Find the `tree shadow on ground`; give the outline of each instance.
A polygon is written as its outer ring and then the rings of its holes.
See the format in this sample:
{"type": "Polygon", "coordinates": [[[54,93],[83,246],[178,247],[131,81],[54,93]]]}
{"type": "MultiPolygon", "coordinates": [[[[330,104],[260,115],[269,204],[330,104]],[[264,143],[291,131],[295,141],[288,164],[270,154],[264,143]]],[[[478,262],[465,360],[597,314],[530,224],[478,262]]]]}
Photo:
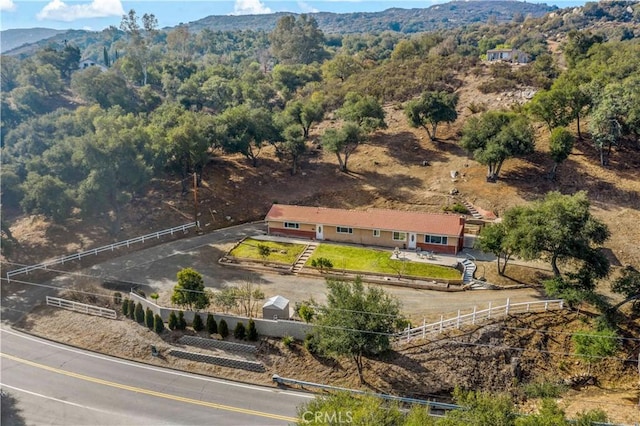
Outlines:
{"type": "MultiPolygon", "coordinates": [[[[409,175],[405,173],[401,173],[393,175],[384,175],[377,172],[363,172],[357,174],[363,186],[371,186],[384,193],[397,194],[400,190],[407,189],[413,190],[422,186],[422,180],[414,176],[409,175]]],[[[393,198],[399,197],[397,195],[393,198]]]]}
{"type": "Polygon", "coordinates": [[[376,378],[385,384],[384,388],[374,384],[374,380],[367,381],[367,386],[372,390],[379,393],[388,393],[390,388],[403,395],[409,392],[413,392],[423,386],[421,385],[423,375],[428,373],[427,369],[417,361],[399,352],[394,351],[390,351],[377,357],[370,358],[373,361],[377,361],[375,371],[376,378]]]}
{"type": "Polygon", "coordinates": [[[22,415],[22,410],[18,406],[18,400],[10,393],[4,390],[0,390],[1,400],[1,409],[0,422],[2,425],[13,426],[22,426],[26,425],[26,422],[22,415]]]}
{"type": "Polygon", "coordinates": [[[385,147],[388,156],[394,159],[402,165],[420,165],[424,162],[438,162],[447,161],[447,157],[437,150],[431,149],[426,147],[428,139],[426,136],[422,139],[418,139],[412,132],[400,132],[392,135],[387,134],[374,136],[369,143],[371,145],[385,147]]]}
{"type": "Polygon", "coordinates": [[[547,176],[552,164],[546,153],[537,153],[527,158],[528,164],[504,174],[500,179],[517,189],[519,196],[528,201],[539,199],[550,191],[559,191],[566,194],[573,194],[582,190],[586,190],[593,205],[606,210],[610,210],[612,206],[637,209],[640,207],[640,191],[621,188],[614,183],[599,178],[586,172],[583,165],[571,158],[571,157],[561,164],[558,169],[556,180],[549,180],[547,176]]]}
{"type": "Polygon", "coordinates": [[[446,152],[452,155],[463,158],[470,158],[469,153],[461,147],[457,140],[451,139],[437,138],[433,143],[436,150],[446,152]]]}

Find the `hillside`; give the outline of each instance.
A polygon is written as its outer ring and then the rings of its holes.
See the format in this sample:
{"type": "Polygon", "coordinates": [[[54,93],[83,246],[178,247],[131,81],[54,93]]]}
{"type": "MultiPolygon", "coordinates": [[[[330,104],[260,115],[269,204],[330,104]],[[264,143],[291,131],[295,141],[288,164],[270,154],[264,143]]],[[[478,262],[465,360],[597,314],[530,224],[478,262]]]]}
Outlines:
{"type": "MultiPolygon", "coordinates": [[[[179,40],[159,45],[157,60],[147,68],[153,81],[143,87],[123,52],[110,71],[74,71],[74,85],[55,77],[45,86],[31,63],[12,58],[15,86],[3,107],[2,244],[3,268],[7,269],[109,244],[199,219],[204,232],[262,219],[273,203],[356,209],[381,208],[439,213],[465,201],[500,218],[511,207],[528,205],[555,190],[567,195],[586,191],[592,214],[606,225],[611,233],[602,250],[612,265],[610,276],[597,280],[597,293],[613,304],[623,297],[610,290],[623,265],[640,266],[640,143],[640,92],[637,85],[640,9],[622,8],[612,6],[624,19],[606,21],[599,9],[566,10],[518,23],[473,25],[443,33],[426,33],[403,41],[399,32],[346,37],[344,45],[322,45],[334,57],[321,64],[309,61],[270,67],[267,36],[252,31],[214,34],[206,31],[187,35],[199,49],[188,53],[179,40]],[[462,131],[466,124],[488,112],[503,109],[522,116],[535,147],[505,161],[497,181],[488,181],[486,161],[462,148],[465,135],[481,133],[462,131]],[[550,126],[524,104],[537,105],[539,94],[570,95],[556,87],[584,89],[590,105],[580,110],[581,137],[573,115],[562,124],[575,136],[553,180],[548,176],[553,164],[550,126]],[[338,161],[325,135],[344,130],[345,106],[361,95],[386,124],[357,141],[344,172],[339,171],[338,161]],[[435,91],[457,98],[450,122],[440,121],[437,138],[430,138],[420,122],[409,125],[411,101],[435,91]],[[482,53],[503,43],[535,54],[531,64],[487,63],[482,53]],[[606,164],[601,162],[605,142],[593,143],[608,127],[592,125],[598,120],[626,133],[611,143],[606,164]],[[310,125],[309,138],[302,138],[302,121],[285,127],[270,118],[300,120],[302,107],[311,115],[316,107],[321,113],[310,125]],[[285,140],[259,138],[272,130],[285,140]],[[46,101],[69,110],[45,114],[53,109],[46,101]],[[583,73],[591,79],[565,84],[583,73]],[[293,173],[289,156],[300,159],[293,173]]],[[[516,399],[521,398],[510,360],[519,358],[524,380],[558,381],[583,373],[587,365],[573,357],[570,334],[586,326],[595,328],[597,312],[585,301],[577,311],[519,317],[514,322],[483,325],[435,342],[412,342],[386,357],[369,359],[370,383],[376,389],[424,398],[448,395],[456,384],[475,389],[512,390],[516,399]]],[[[101,322],[65,312],[36,308],[22,326],[36,333],[96,350],[113,350],[149,361],[148,344],[165,349],[176,334],[159,336],[124,321],[101,322]],[[88,328],[101,330],[88,336],[88,328]]],[[[615,409],[622,399],[630,411],[612,420],[629,422],[637,412],[636,366],[638,326],[638,316],[628,315],[620,327],[621,345],[617,354],[592,370],[601,382],[578,395],[583,402],[572,406],[570,413],[594,407],[596,399],[615,409]]],[[[269,340],[259,349],[270,373],[251,377],[220,369],[204,373],[268,384],[272,373],[356,387],[350,364],[313,356],[297,343],[290,352],[280,341],[269,340]]],[[[548,297],[542,282],[551,276],[544,269],[510,264],[504,277],[496,274],[495,262],[485,262],[477,272],[491,282],[548,297]]],[[[3,307],[23,314],[32,307],[20,304],[25,285],[3,285],[3,307]]],[[[102,32],[83,34],[95,53],[103,53],[102,32]]],[[[429,315],[421,298],[414,297],[417,309],[412,312],[418,322],[429,315]]],[[[107,260],[118,253],[107,252],[84,261],[83,268],[107,260]]],[[[71,294],[80,294],[86,280],[78,279],[71,294]]],[[[123,38],[112,46],[115,52],[128,45],[123,38]]],[[[79,266],[69,261],[59,268],[68,271],[79,266]]],[[[198,260],[211,264],[216,255],[205,255],[198,260]]],[[[562,270],[570,273],[573,263],[562,262],[562,270]]],[[[477,302],[475,292],[459,295],[477,302]]],[[[309,290],[296,279],[295,285],[308,295],[309,290]]],[[[485,292],[502,297],[510,290],[485,292]]],[[[43,277],[35,274],[24,279],[37,282],[43,277]]]]}
{"type": "MultiPolygon", "coordinates": [[[[507,22],[512,20],[515,14],[528,15],[538,17],[556,9],[543,4],[512,1],[455,1],[449,3],[434,5],[428,8],[418,8],[408,9],[394,8],[379,12],[367,13],[363,12],[342,14],[322,12],[308,14],[316,19],[320,28],[327,34],[372,33],[387,31],[396,31],[404,33],[422,32],[457,27],[477,22],[484,22],[492,16],[499,22],[507,22]]],[[[227,31],[238,29],[249,29],[270,31],[274,28],[278,19],[288,13],[242,16],[211,16],[187,24],[190,30],[197,31],[207,28],[212,30],[227,31]]]]}
{"type": "Polygon", "coordinates": [[[46,28],[31,28],[27,29],[11,29],[0,31],[0,53],[4,54],[6,52],[26,44],[30,44],[37,43],[42,40],[49,39],[59,34],[67,33],[67,30],[58,30],[46,28]]]}
{"type": "MultiPolygon", "coordinates": [[[[322,12],[308,14],[316,19],[321,30],[327,34],[376,33],[384,31],[394,31],[404,33],[412,33],[459,27],[473,23],[486,21],[491,17],[495,17],[497,22],[510,22],[515,15],[539,17],[558,8],[543,4],[514,1],[488,1],[458,1],[436,5],[426,8],[405,9],[395,8],[380,12],[364,13],[346,13],[342,14],[322,12]]],[[[28,55],[49,44],[60,44],[65,40],[78,46],[83,49],[95,41],[100,32],[77,30],[62,31],[41,29],[33,29],[39,31],[27,30],[6,30],[1,32],[2,42],[2,53],[12,55],[28,55]]],[[[190,32],[198,32],[204,29],[215,31],[271,31],[281,17],[292,14],[282,12],[278,13],[257,15],[213,15],[185,24],[190,32]]],[[[173,27],[166,27],[162,31],[169,31],[173,27]]],[[[153,13],[152,7],[147,11],[153,13]]]]}

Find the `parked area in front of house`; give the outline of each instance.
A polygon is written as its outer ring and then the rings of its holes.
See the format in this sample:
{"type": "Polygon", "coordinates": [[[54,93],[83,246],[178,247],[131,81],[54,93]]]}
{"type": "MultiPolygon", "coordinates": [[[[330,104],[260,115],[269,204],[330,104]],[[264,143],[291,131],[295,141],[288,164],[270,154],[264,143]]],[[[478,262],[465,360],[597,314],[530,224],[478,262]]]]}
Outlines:
{"type": "MultiPolygon", "coordinates": [[[[263,238],[266,230],[263,223],[244,225],[212,232],[195,238],[175,241],[135,252],[92,267],[85,273],[102,281],[118,281],[122,283],[120,291],[127,291],[133,287],[141,288],[147,293],[170,294],[176,283],[177,272],[186,267],[191,267],[203,275],[205,286],[215,291],[228,286],[240,287],[248,282],[260,287],[266,298],[280,295],[290,300],[292,306],[311,297],[318,303],[326,303],[326,288],[324,279],[314,277],[278,274],[263,270],[225,267],[216,262],[244,238],[263,238]]],[[[486,308],[490,302],[495,306],[505,303],[507,297],[514,303],[544,298],[535,288],[524,288],[495,291],[484,290],[450,293],[438,291],[424,290],[384,285],[385,291],[401,300],[404,314],[418,322],[424,318],[438,320],[441,314],[454,316],[458,310],[469,312],[475,307],[486,308]]],[[[65,286],[64,281],[73,282],[78,280],[73,276],[59,276],[54,284],[65,286]]],[[[451,262],[455,260],[452,256],[436,255],[437,260],[451,262]]],[[[308,244],[310,240],[291,240],[292,243],[308,244]]],[[[418,256],[414,253],[403,251],[408,256],[418,256]]]]}

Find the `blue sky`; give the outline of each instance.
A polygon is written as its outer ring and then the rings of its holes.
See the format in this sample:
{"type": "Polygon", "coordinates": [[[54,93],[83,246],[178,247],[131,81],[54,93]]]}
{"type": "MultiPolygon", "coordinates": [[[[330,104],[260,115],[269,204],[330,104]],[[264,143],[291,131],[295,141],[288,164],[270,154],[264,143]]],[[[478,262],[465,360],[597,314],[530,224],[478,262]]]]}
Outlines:
{"type": "MultiPolygon", "coordinates": [[[[392,7],[409,8],[425,8],[437,3],[443,3],[448,0],[326,0],[322,1],[304,0],[277,1],[259,0],[189,0],[185,1],[167,0],[126,1],[120,0],[56,0],[40,1],[0,0],[0,29],[43,27],[58,29],[85,29],[99,31],[111,25],[118,26],[123,13],[134,8],[140,17],[143,13],[153,13],[158,20],[160,27],[175,26],[182,22],[191,22],[210,15],[255,14],[285,11],[300,13],[324,11],[340,13],[353,12],[370,12],[381,11],[392,7]]],[[[585,1],[575,0],[528,0],[532,2],[543,2],[561,7],[580,5],[585,1]]]]}

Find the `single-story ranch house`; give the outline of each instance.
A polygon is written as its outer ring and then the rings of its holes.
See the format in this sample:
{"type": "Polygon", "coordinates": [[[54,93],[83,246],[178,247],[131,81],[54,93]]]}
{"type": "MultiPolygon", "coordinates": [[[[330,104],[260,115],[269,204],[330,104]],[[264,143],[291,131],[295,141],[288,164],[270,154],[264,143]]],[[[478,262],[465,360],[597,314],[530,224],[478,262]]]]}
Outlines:
{"type": "Polygon", "coordinates": [[[457,254],[463,247],[464,227],[465,221],[464,217],[452,214],[435,214],[418,212],[376,209],[361,211],[341,209],[273,204],[265,219],[270,235],[308,238],[318,240],[410,249],[418,249],[449,254],[457,254]]]}

